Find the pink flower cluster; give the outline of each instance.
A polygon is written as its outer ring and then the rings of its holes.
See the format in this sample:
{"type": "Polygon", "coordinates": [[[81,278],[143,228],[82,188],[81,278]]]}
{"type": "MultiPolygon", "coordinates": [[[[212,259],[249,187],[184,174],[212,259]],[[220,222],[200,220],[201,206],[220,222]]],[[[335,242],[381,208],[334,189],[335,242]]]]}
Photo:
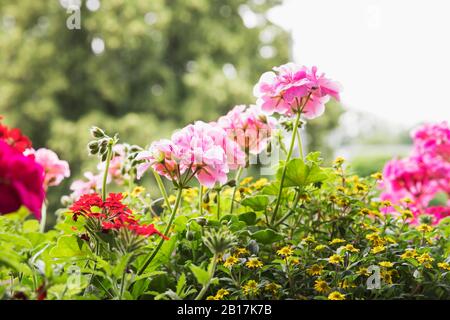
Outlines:
{"type": "Polygon", "coordinates": [[[59,159],[57,154],[51,150],[45,148],[41,148],[37,150],[31,149],[27,149],[24,154],[33,156],[36,162],[40,164],[44,169],[45,177],[44,182],[44,186],[46,190],[50,186],[56,186],[60,184],[63,179],[70,176],[70,171],[68,162],[59,159]]]}
{"type": "Polygon", "coordinates": [[[237,105],[226,115],[219,118],[217,124],[226,131],[229,138],[237,142],[246,153],[259,154],[266,148],[270,140],[272,132],[276,126],[276,121],[274,118],[267,115],[258,107],[254,105],[247,107],[244,105],[237,105]]]}
{"type": "Polygon", "coordinates": [[[151,166],[157,173],[164,176],[177,183],[181,183],[182,175],[187,175],[184,182],[195,176],[201,184],[207,187],[213,187],[216,182],[226,183],[227,179],[227,172],[245,164],[245,155],[238,145],[228,137],[226,132],[222,128],[201,121],[197,121],[174,133],[171,140],[161,140],[153,143],[148,151],[141,152],[136,159],[148,161],[139,165],[138,170],[138,179],[151,166]]]}
{"type": "Polygon", "coordinates": [[[313,119],[323,114],[325,109],[325,103],[332,97],[339,100],[339,93],[341,89],[339,84],[327,78],[322,74],[318,75],[316,67],[309,68],[292,63],[273,68],[274,72],[270,71],[263,74],[254,89],[254,94],[257,99],[257,104],[265,111],[269,113],[275,112],[290,116],[296,113],[301,112],[306,119],[313,119]]]}
{"type": "Polygon", "coordinates": [[[419,128],[412,133],[414,148],[412,153],[408,158],[402,159],[393,159],[386,164],[383,175],[384,179],[382,186],[384,190],[381,196],[383,200],[388,200],[398,205],[405,198],[410,198],[412,202],[409,206],[416,216],[423,214],[433,215],[435,224],[444,217],[450,215],[450,201],[445,205],[437,206],[430,206],[430,201],[434,199],[438,193],[443,193],[450,197],[450,126],[445,122],[438,124],[427,124],[419,128]]]}

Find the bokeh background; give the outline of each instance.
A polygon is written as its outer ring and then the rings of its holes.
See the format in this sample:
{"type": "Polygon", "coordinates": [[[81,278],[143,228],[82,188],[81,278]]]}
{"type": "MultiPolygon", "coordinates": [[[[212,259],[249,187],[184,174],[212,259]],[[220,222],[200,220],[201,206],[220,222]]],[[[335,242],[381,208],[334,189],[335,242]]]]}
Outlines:
{"type": "MultiPolygon", "coordinates": [[[[61,158],[69,161],[73,178],[80,177],[84,170],[95,170],[96,160],[87,156],[86,144],[89,140],[89,127],[96,124],[110,132],[118,132],[122,141],[144,146],[156,139],[169,136],[173,130],[195,120],[213,121],[236,104],[253,104],[252,89],[261,74],[275,66],[291,61],[310,65],[315,64],[329,76],[341,82],[345,89],[341,103],[331,101],[324,116],[310,122],[306,133],[307,149],[321,151],[328,162],[339,154],[349,159],[355,172],[364,175],[380,170],[387,159],[409,152],[409,129],[426,120],[445,120],[450,118],[449,108],[442,105],[448,81],[443,75],[450,73],[449,48],[444,39],[450,26],[444,15],[448,10],[448,1],[319,0],[315,1],[291,0],[78,0],[19,1],[0,0],[0,112],[6,124],[19,127],[31,137],[36,148],[45,146],[56,151],[61,158]],[[71,13],[66,10],[74,5],[80,7],[80,29],[69,30],[65,24],[71,13]]],[[[56,207],[60,196],[68,193],[69,180],[51,191],[51,206],[56,207]]]]}

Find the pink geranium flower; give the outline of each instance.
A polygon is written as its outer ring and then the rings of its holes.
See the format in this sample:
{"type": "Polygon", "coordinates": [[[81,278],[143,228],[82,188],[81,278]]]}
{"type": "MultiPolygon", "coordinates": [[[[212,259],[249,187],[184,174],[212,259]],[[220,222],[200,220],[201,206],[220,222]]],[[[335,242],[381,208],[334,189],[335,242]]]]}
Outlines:
{"type": "MultiPolygon", "coordinates": [[[[87,194],[94,193],[102,187],[102,178],[103,178],[101,174],[95,175],[91,172],[85,172],[84,175],[87,180],[77,180],[72,183],[70,187],[72,191],[71,197],[75,200],[79,199],[81,195],[87,194]]],[[[108,181],[109,183],[109,178],[108,181]]]]}
{"type": "Polygon", "coordinates": [[[292,63],[289,63],[278,67],[273,68],[274,72],[267,72],[262,75],[259,81],[254,88],[254,94],[257,98],[257,104],[261,107],[263,111],[271,113],[275,112],[289,116],[301,111],[306,119],[313,119],[323,114],[325,108],[325,104],[331,96],[338,100],[341,89],[339,84],[326,78],[324,74],[317,75],[317,67],[310,68],[292,63]],[[300,106],[304,109],[299,110],[300,106]]]}
{"type": "Polygon", "coordinates": [[[22,205],[26,207],[35,215],[37,219],[40,219],[42,205],[45,199],[44,180],[44,169],[36,162],[32,156],[27,156],[18,151],[4,142],[0,140],[0,214],[10,213],[18,210],[22,205]]]}
{"type": "Polygon", "coordinates": [[[270,140],[272,132],[276,125],[276,120],[272,117],[266,115],[258,106],[254,105],[247,107],[244,105],[237,105],[226,115],[219,118],[218,125],[224,129],[230,139],[238,143],[238,144],[246,153],[259,154],[266,148],[270,140]]]}
{"type": "Polygon", "coordinates": [[[169,179],[172,179],[177,174],[176,170],[178,165],[175,159],[176,157],[176,148],[174,144],[169,139],[163,139],[152,143],[148,151],[140,152],[136,158],[136,160],[147,160],[138,166],[137,171],[137,178],[140,179],[147,170],[151,167],[160,175],[164,176],[169,179]]]}
{"type": "Polygon", "coordinates": [[[51,150],[43,148],[37,150],[31,149],[27,149],[25,152],[26,155],[32,155],[35,159],[35,161],[41,165],[44,169],[45,174],[44,185],[46,189],[50,186],[56,186],[60,184],[63,179],[70,176],[70,171],[68,162],[59,159],[56,153],[51,150]]]}

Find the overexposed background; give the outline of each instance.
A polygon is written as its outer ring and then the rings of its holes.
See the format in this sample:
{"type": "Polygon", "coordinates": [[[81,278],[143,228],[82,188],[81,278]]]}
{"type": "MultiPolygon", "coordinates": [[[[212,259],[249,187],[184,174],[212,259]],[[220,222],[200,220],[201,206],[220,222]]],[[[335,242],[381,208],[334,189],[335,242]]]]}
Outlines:
{"type": "Polygon", "coordinates": [[[450,102],[448,98],[450,69],[450,1],[442,0],[419,1],[412,0],[285,0],[284,4],[269,11],[269,18],[291,32],[293,37],[293,58],[296,62],[307,65],[316,65],[330,77],[342,83],[344,90],[341,99],[347,108],[367,112],[382,120],[397,124],[402,127],[412,126],[420,122],[450,120],[450,102]]]}

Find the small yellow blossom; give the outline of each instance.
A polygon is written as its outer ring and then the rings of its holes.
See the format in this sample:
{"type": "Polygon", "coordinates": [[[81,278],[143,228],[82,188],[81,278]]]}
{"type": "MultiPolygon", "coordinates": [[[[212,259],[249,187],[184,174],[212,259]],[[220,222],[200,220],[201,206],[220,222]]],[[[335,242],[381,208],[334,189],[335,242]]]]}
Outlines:
{"type": "Polygon", "coordinates": [[[249,258],[245,265],[250,269],[255,269],[259,268],[263,266],[263,263],[257,258],[249,258]]]}
{"type": "Polygon", "coordinates": [[[357,286],[354,283],[347,279],[346,279],[342,281],[339,285],[340,288],[345,289],[351,288],[355,288],[357,286]]]}
{"type": "Polygon", "coordinates": [[[316,264],[315,264],[306,270],[309,275],[313,276],[317,275],[318,276],[321,274],[324,267],[320,265],[316,264]]]}
{"type": "Polygon", "coordinates": [[[360,267],[358,271],[357,272],[358,275],[365,276],[370,276],[371,274],[366,267],[360,267]]]}
{"type": "Polygon", "coordinates": [[[327,247],[324,245],[321,244],[317,245],[314,249],[314,251],[321,251],[325,249],[327,247]]]}
{"type": "Polygon", "coordinates": [[[425,253],[421,255],[416,258],[418,262],[419,261],[422,264],[432,262],[435,260],[428,254],[430,253],[425,253]]]}
{"type": "Polygon", "coordinates": [[[310,242],[308,243],[311,243],[315,242],[315,240],[314,236],[308,235],[308,236],[303,238],[302,241],[302,242],[306,243],[310,242]]]}
{"type": "Polygon", "coordinates": [[[386,247],[383,245],[378,245],[380,246],[376,246],[372,248],[371,253],[375,254],[385,251],[386,247]]]}
{"type": "Polygon", "coordinates": [[[416,228],[419,232],[428,233],[426,232],[431,232],[433,229],[433,227],[429,225],[425,224],[422,224],[416,227],[416,228]]]}
{"type": "Polygon", "coordinates": [[[296,257],[291,257],[290,260],[289,260],[292,265],[299,265],[300,263],[300,259],[296,257]]]}
{"type": "Polygon", "coordinates": [[[237,263],[239,262],[238,258],[234,256],[230,256],[225,260],[224,265],[224,266],[228,268],[233,266],[237,263]]]}
{"type": "Polygon", "coordinates": [[[315,290],[320,293],[328,292],[331,288],[329,286],[326,281],[318,279],[315,281],[314,288],[315,290]]]}
{"type": "Polygon", "coordinates": [[[219,289],[218,292],[217,292],[215,297],[220,300],[221,299],[222,299],[226,296],[230,294],[228,290],[224,289],[219,289]]]}
{"type": "Polygon", "coordinates": [[[258,284],[257,282],[253,280],[249,280],[242,288],[245,295],[253,295],[257,294],[259,290],[258,288],[258,284]]]}
{"type": "Polygon", "coordinates": [[[344,158],[339,156],[339,157],[336,158],[333,162],[334,165],[337,166],[341,166],[345,161],[345,159],[344,158]]]}
{"type": "Polygon", "coordinates": [[[328,259],[329,263],[337,265],[341,263],[343,263],[343,259],[342,256],[335,254],[331,256],[328,259]]]}
{"type": "Polygon", "coordinates": [[[274,295],[276,295],[280,289],[281,287],[282,286],[273,282],[270,283],[266,284],[264,288],[265,290],[265,291],[269,292],[274,295]]]}
{"type": "Polygon", "coordinates": [[[292,255],[293,253],[293,249],[289,246],[285,246],[283,247],[277,251],[277,254],[284,257],[288,257],[292,255]]]}
{"type": "Polygon", "coordinates": [[[253,179],[253,177],[247,177],[241,180],[243,181],[240,182],[240,186],[244,186],[250,183],[253,179]]]}
{"type": "Polygon", "coordinates": [[[414,258],[417,256],[417,253],[415,249],[406,249],[406,250],[401,256],[400,255],[401,259],[405,259],[414,258]]]}
{"type": "Polygon", "coordinates": [[[372,173],[371,177],[377,180],[382,180],[383,178],[383,177],[382,173],[378,172],[377,172],[373,174],[372,173]]]}
{"type": "Polygon", "coordinates": [[[401,212],[402,218],[406,220],[406,219],[410,219],[414,218],[414,215],[411,210],[405,209],[407,210],[402,210],[401,212]]]}
{"type": "Polygon", "coordinates": [[[258,180],[251,185],[251,189],[252,188],[256,190],[260,190],[261,189],[269,183],[268,179],[264,178],[262,178],[258,180]]]}
{"type": "Polygon", "coordinates": [[[139,186],[136,187],[132,190],[131,195],[133,197],[137,197],[146,190],[144,189],[146,188],[139,186]]]}
{"type": "Polygon", "coordinates": [[[249,253],[248,249],[242,247],[235,249],[235,255],[239,257],[244,255],[248,255],[249,253]]]}
{"type": "Polygon", "coordinates": [[[331,300],[345,300],[345,296],[339,292],[335,291],[333,292],[328,295],[328,299],[331,300]]]}
{"type": "Polygon", "coordinates": [[[392,207],[392,203],[390,201],[386,200],[382,201],[381,202],[381,206],[384,207],[392,207]]]}
{"type": "Polygon", "coordinates": [[[450,271],[450,267],[449,263],[445,262],[440,262],[442,263],[438,263],[437,266],[442,269],[449,271],[450,271]]]}
{"type": "Polygon", "coordinates": [[[381,266],[387,268],[391,268],[393,267],[393,263],[388,261],[383,261],[378,264],[381,266]]]}
{"type": "Polygon", "coordinates": [[[360,249],[356,248],[351,244],[347,244],[344,248],[346,248],[344,249],[350,252],[355,253],[356,253],[360,251],[360,249]]]}
{"type": "Polygon", "coordinates": [[[205,299],[208,300],[218,300],[220,299],[216,298],[216,296],[209,296],[205,299]]]}
{"type": "Polygon", "coordinates": [[[342,243],[346,242],[345,241],[344,239],[336,238],[329,242],[330,246],[331,245],[342,243]]]}

